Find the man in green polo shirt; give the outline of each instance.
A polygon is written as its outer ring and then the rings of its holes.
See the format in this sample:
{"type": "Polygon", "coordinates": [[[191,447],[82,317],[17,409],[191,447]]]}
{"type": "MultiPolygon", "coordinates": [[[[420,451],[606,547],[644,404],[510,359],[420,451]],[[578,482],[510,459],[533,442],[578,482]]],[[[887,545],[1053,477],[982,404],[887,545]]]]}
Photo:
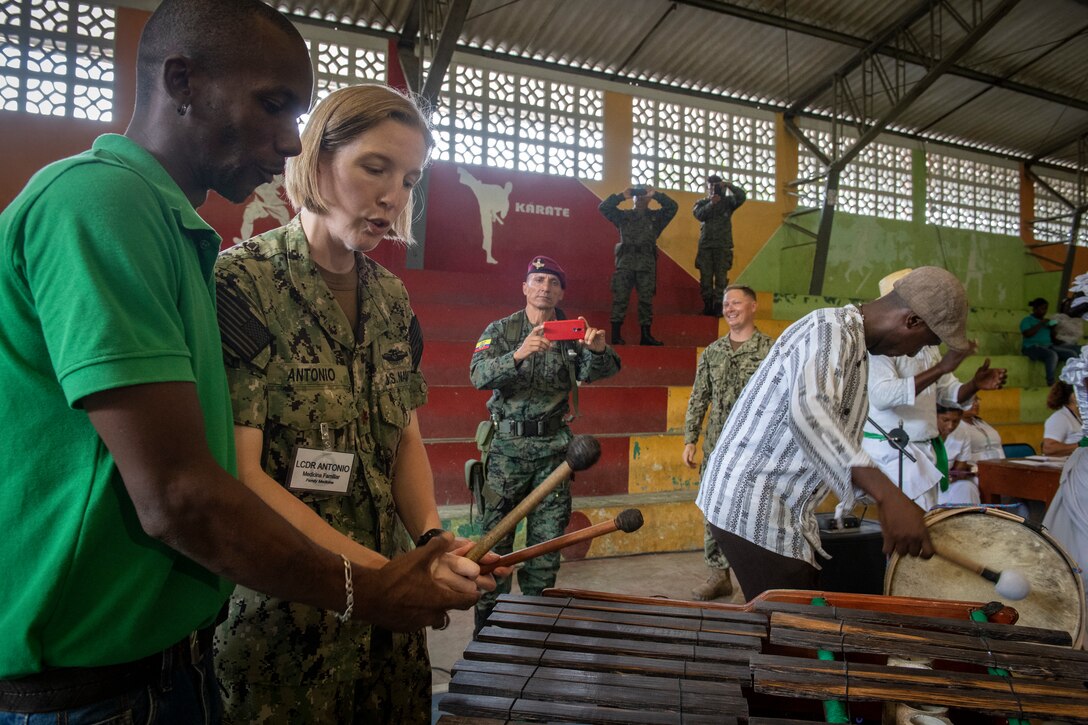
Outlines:
{"type": "Polygon", "coordinates": [[[479,586],[494,587],[472,561],[447,553],[453,540],[446,534],[392,563],[335,533],[313,514],[299,511],[284,488],[250,489],[233,478],[232,412],[221,357],[211,269],[222,240],[195,212],[210,189],[237,203],[283,168],[285,159],[300,152],[297,119],[309,106],[313,78],[304,41],[283,16],[257,0],[165,0],[145,25],[139,48],[136,109],[125,135],[103,135],[89,151],[41,169],[0,216],[0,369],[0,418],[5,422],[0,503],[0,723],[23,722],[27,713],[51,713],[65,722],[149,721],[173,723],[214,722],[219,719],[218,687],[203,648],[233,582],[402,631],[442,622],[447,608],[473,606],[479,586]]]}

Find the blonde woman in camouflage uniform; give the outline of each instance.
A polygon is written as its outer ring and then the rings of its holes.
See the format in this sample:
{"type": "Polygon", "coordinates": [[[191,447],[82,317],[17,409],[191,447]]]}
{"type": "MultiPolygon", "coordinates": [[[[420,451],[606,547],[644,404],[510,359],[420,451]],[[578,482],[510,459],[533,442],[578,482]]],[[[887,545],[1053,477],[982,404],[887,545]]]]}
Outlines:
{"type": "MultiPolygon", "coordinates": [[[[353,557],[393,557],[414,539],[424,542],[440,532],[432,478],[415,410],[426,401],[426,385],[418,369],[423,341],[401,280],[365,256],[386,238],[410,239],[411,189],[419,179],[434,141],[414,102],[382,85],[367,85],[337,90],[317,106],[302,135],[303,153],[287,167],[286,187],[292,204],[303,211],[288,224],[222,253],[217,265],[219,311],[228,376],[233,397],[240,479],[268,476],[292,492],[301,506],[306,506],[359,545],[353,557]]],[[[231,599],[228,620],[218,629],[216,665],[224,688],[227,720],[248,723],[429,723],[431,672],[423,630],[400,635],[360,623],[341,621],[338,613],[290,603],[239,587],[231,599]]],[[[451,577],[462,558],[447,553],[443,561],[451,577]]],[[[490,578],[475,583],[492,589],[490,578]]]]}
{"type": "MultiPolygon", "coordinates": [[[[702,460],[699,465],[700,478],[733,406],[749,379],[770,350],[773,340],[755,327],[754,318],[757,307],[756,293],[747,286],[729,285],[723,297],[723,315],[730,328],[729,333],[709,345],[700,356],[685,418],[683,459],[688,468],[694,468],[696,448],[705,415],[706,421],[702,460]]],[[[733,588],[729,572],[729,563],[710,533],[709,525],[704,525],[704,560],[710,571],[707,581],[692,590],[692,598],[702,601],[711,600],[732,594],[733,588]]]]}

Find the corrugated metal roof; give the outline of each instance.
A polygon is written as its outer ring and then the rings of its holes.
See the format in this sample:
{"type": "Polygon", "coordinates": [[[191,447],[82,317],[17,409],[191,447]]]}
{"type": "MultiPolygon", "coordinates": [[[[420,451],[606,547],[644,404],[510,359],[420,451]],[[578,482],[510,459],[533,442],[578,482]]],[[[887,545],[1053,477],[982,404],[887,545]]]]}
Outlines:
{"type": "MultiPolygon", "coordinates": [[[[811,88],[827,80],[865,45],[895,26],[919,4],[890,0],[483,0],[473,0],[459,39],[458,48],[514,60],[525,58],[563,68],[573,66],[611,80],[665,85],[784,109],[811,88]]],[[[926,130],[926,134],[1028,158],[1050,150],[1047,160],[1065,165],[1077,164],[1075,136],[1088,130],[1088,7],[1086,0],[1022,0],[955,64],[959,70],[941,77],[891,124],[897,131],[926,130]],[[1064,138],[1070,141],[1063,150],[1051,148],[1064,138]]],[[[403,27],[415,0],[298,0],[276,3],[290,13],[395,34],[403,27]]],[[[946,9],[913,22],[911,32],[918,44],[946,53],[967,33],[946,9]],[[931,17],[940,19],[939,36],[930,33],[931,17]]],[[[950,8],[970,23],[976,0],[944,0],[950,8]]],[[[801,112],[819,114],[831,108],[830,94],[824,93],[801,112]]],[[[922,66],[900,63],[908,80],[922,77],[922,66]]],[[[881,93],[872,96],[876,115],[892,105],[881,93]]],[[[989,13],[1001,0],[982,0],[982,12],[989,13]]],[[[444,9],[449,3],[430,0],[424,5],[444,9]]]]}

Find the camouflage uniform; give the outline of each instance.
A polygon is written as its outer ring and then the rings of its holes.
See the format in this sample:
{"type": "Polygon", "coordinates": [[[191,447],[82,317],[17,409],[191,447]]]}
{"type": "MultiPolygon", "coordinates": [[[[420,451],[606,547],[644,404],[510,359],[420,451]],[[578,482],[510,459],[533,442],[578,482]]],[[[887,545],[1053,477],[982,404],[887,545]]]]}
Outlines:
{"type": "MultiPolygon", "coordinates": [[[[563,461],[572,434],[564,418],[569,410],[568,398],[573,384],[571,368],[576,380],[587,383],[613,375],[620,370],[620,359],[610,347],[597,354],[572,342],[556,342],[550,351],[533,354],[516,366],[512,355],[534,328],[523,310],[488,325],[478,342],[470,364],[470,377],[476,389],[490,389],[494,392],[486,405],[498,426],[491,444],[486,473],[482,530],[488,532],[563,461]],[[542,421],[546,421],[548,434],[530,437],[503,430],[514,421],[542,421]],[[577,353],[568,359],[567,350],[577,353]]],[[[571,496],[568,481],[559,485],[526,519],[528,547],[563,534],[571,516],[571,496]]],[[[560,561],[559,551],[527,561],[518,571],[518,583],[523,594],[536,595],[554,584],[560,561]]],[[[496,592],[483,594],[476,607],[485,614],[493,608],[498,594],[511,591],[510,578],[499,580],[496,592]]],[[[502,554],[511,552],[514,538],[511,534],[500,541],[493,550],[502,554]]]]}
{"type": "Polygon", "coordinates": [[[733,242],[731,216],[746,200],[746,193],[740,186],[727,182],[718,182],[729,191],[721,196],[715,205],[708,197],[694,202],[693,215],[701,224],[701,228],[695,264],[700,273],[700,292],[705,305],[710,307],[721,302],[728,282],[728,273],[733,263],[733,242]]]}
{"type": "MultiPolygon", "coordinates": [[[[768,353],[772,345],[772,339],[758,330],[734,351],[727,335],[710,344],[700,356],[685,418],[684,429],[684,444],[693,444],[698,441],[704,416],[709,408],[703,445],[703,455],[699,473],[700,479],[732,408],[748,380],[768,353]]],[[[728,562],[710,533],[709,525],[705,525],[704,538],[704,553],[707,566],[713,569],[728,570],[728,562]]]]}
{"type": "MultiPolygon", "coordinates": [[[[296,447],[323,449],[322,425],[333,449],[357,454],[348,495],[292,491],[296,496],[341,533],[389,558],[411,545],[397,514],[391,490],[396,453],[411,411],[426,402],[426,385],[417,367],[422,344],[405,288],[399,279],[363,255],[357,255],[359,274],[359,331],[354,331],[314,264],[298,217],[286,225],[222,252],[216,267],[218,305],[226,365],[236,424],[264,431],[263,469],[270,477],[286,486],[296,447]]],[[[398,635],[357,622],[340,623],[335,612],[279,600],[239,586],[229,602],[229,617],[216,634],[216,667],[223,689],[227,721],[243,723],[357,722],[424,723],[430,722],[430,670],[424,631],[398,635]]]]}
{"type": "Polygon", "coordinates": [[[637,291],[639,324],[645,327],[652,323],[652,301],[656,288],[657,238],[679,210],[677,203],[659,190],[652,198],[657,201],[661,208],[641,210],[621,210],[617,207],[625,198],[623,194],[613,194],[600,203],[599,210],[620,232],[620,241],[615,248],[615,262],[616,266],[611,285],[613,297],[610,322],[621,323],[625,317],[632,287],[637,291]]]}

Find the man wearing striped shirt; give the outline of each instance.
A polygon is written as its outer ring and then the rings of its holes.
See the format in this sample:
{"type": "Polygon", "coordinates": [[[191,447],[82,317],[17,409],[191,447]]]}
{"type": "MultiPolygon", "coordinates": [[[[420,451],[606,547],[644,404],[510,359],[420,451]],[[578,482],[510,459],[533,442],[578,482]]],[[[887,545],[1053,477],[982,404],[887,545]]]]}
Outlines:
{"type": "Polygon", "coordinates": [[[814,509],[829,491],[849,505],[861,491],[879,503],[885,552],[931,557],[934,551],[923,522],[923,511],[904,495],[876,466],[860,445],[867,411],[868,355],[914,355],[924,346],[944,342],[953,350],[966,348],[967,299],[962,284],[950,273],[937,267],[920,267],[896,282],[892,292],[864,305],[816,310],[785,329],[736,402],[706,467],[697,501],[748,600],[771,588],[811,589],[817,585],[816,553],[823,555],[814,509]]]}

